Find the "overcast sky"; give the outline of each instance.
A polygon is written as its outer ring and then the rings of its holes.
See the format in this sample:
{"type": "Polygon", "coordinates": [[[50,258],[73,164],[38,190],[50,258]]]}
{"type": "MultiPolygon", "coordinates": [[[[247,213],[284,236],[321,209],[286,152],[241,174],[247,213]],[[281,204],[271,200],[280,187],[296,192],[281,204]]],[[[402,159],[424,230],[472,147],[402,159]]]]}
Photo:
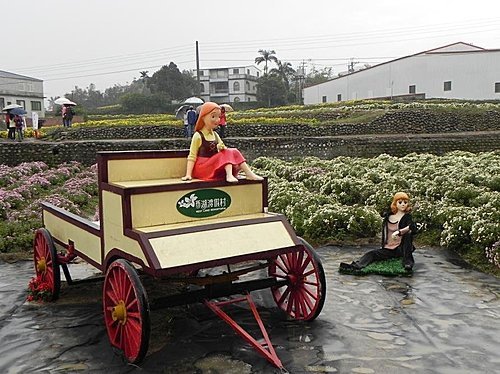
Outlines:
{"type": "Polygon", "coordinates": [[[359,65],[374,64],[460,41],[491,49],[500,48],[500,0],[453,1],[435,0],[406,1],[402,0],[360,0],[346,1],[324,0],[254,0],[246,1],[224,0],[214,1],[126,0],[0,0],[2,15],[1,27],[4,47],[0,53],[0,69],[44,80],[45,97],[62,96],[77,86],[85,89],[91,82],[101,91],[116,84],[125,84],[140,76],[139,71],[148,70],[150,76],[162,66],[172,61],[182,70],[195,68],[195,41],[199,42],[201,68],[252,65],[259,49],[273,49],[280,60],[291,62],[295,69],[304,62],[306,69],[332,67],[335,74],[347,70],[347,64],[352,57],[359,65]]]}

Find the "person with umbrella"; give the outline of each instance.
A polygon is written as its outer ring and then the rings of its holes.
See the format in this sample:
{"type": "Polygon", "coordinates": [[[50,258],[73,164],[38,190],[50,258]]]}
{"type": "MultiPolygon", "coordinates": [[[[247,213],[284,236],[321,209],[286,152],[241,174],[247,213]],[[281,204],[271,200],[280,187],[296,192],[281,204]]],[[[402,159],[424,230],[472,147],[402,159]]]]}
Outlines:
{"type": "Polygon", "coordinates": [[[61,114],[62,114],[63,124],[64,127],[70,127],[72,122],[73,117],[75,113],[72,107],[77,105],[76,103],[64,97],[60,97],[53,102],[58,105],[62,105],[61,114]]]}
{"type": "Polygon", "coordinates": [[[11,104],[6,106],[3,110],[7,112],[5,115],[5,120],[8,127],[8,138],[15,141],[16,132],[17,128],[16,117],[20,118],[22,125],[19,133],[21,142],[22,138],[22,133],[24,125],[25,125],[24,120],[21,116],[27,113],[22,106],[15,104],[11,104]]]}
{"type": "Polygon", "coordinates": [[[24,121],[23,117],[19,114],[16,114],[14,117],[13,121],[15,124],[15,130],[18,136],[18,142],[22,142],[23,138],[23,133],[24,121]]]}
{"type": "Polygon", "coordinates": [[[63,104],[62,110],[63,126],[66,127],[71,127],[73,117],[75,114],[71,104],[63,104]]]}

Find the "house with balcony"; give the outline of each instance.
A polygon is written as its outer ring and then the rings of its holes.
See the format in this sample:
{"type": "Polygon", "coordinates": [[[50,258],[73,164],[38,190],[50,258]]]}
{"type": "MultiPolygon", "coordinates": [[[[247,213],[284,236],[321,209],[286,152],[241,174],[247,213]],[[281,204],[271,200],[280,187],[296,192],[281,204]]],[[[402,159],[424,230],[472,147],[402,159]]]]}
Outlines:
{"type": "Polygon", "coordinates": [[[213,101],[219,103],[248,102],[257,101],[257,81],[261,74],[261,70],[254,66],[238,66],[236,67],[214,68],[200,70],[200,97],[206,101],[213,101]]]}
{"type": "Polygon", "coordinates": [[[38,79],[0,70],[0,111],[6,106],[12,104],[16,104],[20,105],[28,112],[26,117],[31,118],[32,112],[37,112],[40,118],[45,118],[45,111],[43,103],[44,98],[43,91],[43,80],[38,79]]]}

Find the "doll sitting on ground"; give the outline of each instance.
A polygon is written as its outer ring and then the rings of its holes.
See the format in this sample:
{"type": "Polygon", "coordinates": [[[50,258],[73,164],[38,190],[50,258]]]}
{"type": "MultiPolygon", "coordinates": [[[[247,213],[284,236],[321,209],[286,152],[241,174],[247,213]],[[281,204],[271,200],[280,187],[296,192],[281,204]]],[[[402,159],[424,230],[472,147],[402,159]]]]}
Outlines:
{"type": "Polygon", "coordinates": [[[399,192],[394,195],[390,208],[390,212],[384,216],[382,227],[382,245],[380,249],[369,251],[358,260],[351,263],[340,263],[340,270],[354,271],[359,270],[376,261],[398,257],[402,258],[402,264],[405,270],[410,271],[412,270],[414,263],[413,253],[414,249],[413,242],[413,237],[417,232],[417,228],[412,219],[410,212],[412,208],[410,204],[408,195],[404,192],[399,192]]]}
{"type": "Polygon", "coordinates": [[[181,179],[185,182],[194,178],[205,180],[219,180],[224,179],[228,182],[233,183],[238,182],[237,174],[241,169],[248,180],[262,180],[263,178],[253,173],[240,152],[234,148],[227,148],[222,141],[218,134],[214,131],[219,124],[219,120],[221,112],[219,105],[212,102],[206,102],[201,107],[200,113],[195,128],[195,132],[191,141],[190,152],[187,159],[186,175],[181,179]]]}

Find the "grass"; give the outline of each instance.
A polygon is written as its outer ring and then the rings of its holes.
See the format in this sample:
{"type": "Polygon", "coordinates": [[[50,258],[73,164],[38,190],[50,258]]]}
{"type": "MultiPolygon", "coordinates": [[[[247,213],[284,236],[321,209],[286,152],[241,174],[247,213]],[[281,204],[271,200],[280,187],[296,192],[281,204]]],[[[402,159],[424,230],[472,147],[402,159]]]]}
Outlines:
{"type": "Polygon", "coordinates": [[[351,123],[355,124],[360,123],[369,123],[385,114],[385,110],[371,110],[369,111],[354,111],[347,116],[331,121],[331,123],[351,123]]]}
{"type": "Polygon", "coordinates": [[[500,278],[500,268],[491,263],[487,261],[484,250],[476,247],[472,247],[458,252],[461,258],[471,265],[474,269],[494,276],[500,278]]]}
{"type": "Polygon", "coordinates": [[[343,274],[362,275],[377,274],[387,276],[409,276],[413,273],[410,271],[406,271],[403,267],[401,262],[401,258],[387,259],[389,260],[378,261],[371,264],[360,270],[352,270],[354,271],[339,269],[339,272],[343,274]]]}

